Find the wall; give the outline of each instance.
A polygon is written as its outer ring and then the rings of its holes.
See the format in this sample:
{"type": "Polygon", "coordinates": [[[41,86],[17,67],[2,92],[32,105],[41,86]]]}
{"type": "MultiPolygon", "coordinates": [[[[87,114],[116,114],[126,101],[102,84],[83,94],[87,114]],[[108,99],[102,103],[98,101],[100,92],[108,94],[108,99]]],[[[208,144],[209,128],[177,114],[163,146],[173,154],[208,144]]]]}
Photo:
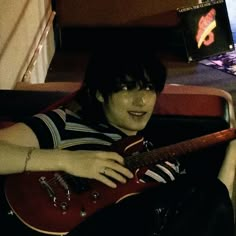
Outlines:
{"type": "Polygon", "coordinates": [[[115,25],[126,24],[147,17],[154,16],[158,18],[158,22],[155,24],[166,25],[170,25],[175,24],[176,18],[171,14],[167,14],[170,12],[175,12],[176,8],[184,6],[187,6],[198,3],[198,0],[130,0],[65,0],[57,0],[56,2],[59,22],[61,26],[67,26],[88,25],[92,26],[101,25],[115,25]]]}
{"type": "Polygon", "coordinates": [[[28,72],[27,82],[34,83],[44,81],[49,64],[54,53],[54,42],[52,29],[49,29],[48,35],[44,41],[40,41],[48,21],[52,13],[50,0],[4,0],[0,0],[1,9],[0,10],[0,89],[10,89],[14,88],[17,82],[22,82],[27,69],[31,69],[28,72]],[[41,42],[41,50],[37,49],[38,45],[41,42]]]}

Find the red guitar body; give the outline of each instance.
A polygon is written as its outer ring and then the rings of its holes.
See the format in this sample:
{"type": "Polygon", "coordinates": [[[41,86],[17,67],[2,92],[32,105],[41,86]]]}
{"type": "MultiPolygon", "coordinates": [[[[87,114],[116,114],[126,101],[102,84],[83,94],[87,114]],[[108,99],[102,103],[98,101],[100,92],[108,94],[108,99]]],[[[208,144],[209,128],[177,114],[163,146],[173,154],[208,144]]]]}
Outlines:
{"type": "MultiPolygon", "coordinates": [[[[10,206],[13,211],[22,222],[32,229],[46,234],[63,235],[67,233],[87,218],[99,210],[111,204],[118,202],[124,198],[137,193],[147,188],[158,184],[159,183],[147,184],[138,181],[138,176],[142,174],[145,170],[145,168],[136,171],[135,179],[130,180],[125,184],[118,184],[117,188],[113,189],[95,180],[89,180],[89,189],[79,193],[71,192],[69,201],[67,198],[65,189],[60,184],[58,181],[50,181],[55,179],[55,174],[63,177],[64,173],[48,172],[29,172],[22,174],[10,175],[7,179],[5,186],[5,191],[6,197],[10,206]],[[49,195],[48,191],[41,185],[39,180],[43,178],[49,183],[57,199],[55,203],[49,195]]],[[[142,138],[135,141],[133,140],[128,144],[126,139],[125,144],[126,154],[132,152],[138,148],[142,148],[142,138]]],[[[119,153],[123,149],[117,144],[116,148],[120,147],[119,153]]]]}
{"type": "Polygon", "coordinates": [[[5,188],[5,192],[6,198],[12,210],[23,223],[34,230],[47,234],[60,235],[64,235],[90,216],[96,212],[129,196],[138,193],[147,189],[158,185],[158,182],[148,183],[142,183],[139,180],[146,170],[147,166],[167,160],[171,160],[185,156],[189,153],[231,140],[236,138],[236,129],[232,128],[195,138],[147,152],[142,152],[138,154],[143,148],[143,139],[139,137],[129,137],[128,140],[123,140],[115,145],[111,150],[116,151],[125,157],[125,165],[135,173],[135,177],[124,184],[117,183],[117,188],[113,189],[95,180],[87,180],[89,188],[78,193],[71,190],[65,177],[66,173],[54,172],[35,172],[11,175],[6,179],[5,188]]]}
{"type": "MultiPolygon", "coordinates": [[[[64,210],[60,206],[55,206],[45,190],[39,183],[39,177],[44,176],[48,179],[54,178],[54,173],[50,172],[42,173],[43,172],[31,173],[10,176],[8,177],[6,193],[9,205],[21,221],[34,230],[48,234],[54,234],[63,235],[65,234],[83,221],[95,212],[128,196],[136,193],[148,187],[149,184],[139,183],[136,177],[124,185],[120,184],[116,189],[112,189],[97,181],[91,181],[90,186],[90,190],[77,194],[72,192],[70,201],[67,202],[68,208],[64,210]]],[[[57,188],[57,196],[61,196],[62,202],[66,200],[65,193],[61,186],[53,186],[57,188]]]]}

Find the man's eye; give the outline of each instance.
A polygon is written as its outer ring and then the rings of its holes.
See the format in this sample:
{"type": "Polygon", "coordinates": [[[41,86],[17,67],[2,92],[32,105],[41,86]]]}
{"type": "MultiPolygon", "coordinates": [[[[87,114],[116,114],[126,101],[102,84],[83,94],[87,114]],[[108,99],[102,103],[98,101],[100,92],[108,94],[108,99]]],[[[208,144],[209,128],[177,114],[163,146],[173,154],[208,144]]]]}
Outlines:
{"type": "Polygon", "coordinates": [[[154,86],[152,85],[147,85],[145,88],[146,91],[150,91],[154,90],[154,86]]]}
{"type": "Polygon", "coordinates": [[[128,90],[128,86],[126,85],[121,85],[121,90],[126,91],[128,90]]]}

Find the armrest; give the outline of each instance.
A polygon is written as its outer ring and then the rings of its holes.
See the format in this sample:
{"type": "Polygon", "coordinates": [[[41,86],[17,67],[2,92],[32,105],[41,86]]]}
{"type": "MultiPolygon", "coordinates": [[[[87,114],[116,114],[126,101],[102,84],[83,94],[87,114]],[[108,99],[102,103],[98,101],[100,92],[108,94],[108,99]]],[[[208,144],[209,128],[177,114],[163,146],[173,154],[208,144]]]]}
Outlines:
{"type": "MultiPolygon", "coordinates": [[[[223,115],[223,111],[221,105],[221,100],[227,107],[226,118],[230,125],[230,127],[236,127],[235,114],[232,97],[230,93],[224,90],[216,88],[203,86],[179,85],[181,84],[167,84],[164,89],[163,94],[171,94],[175,95],[179,94],[186,95],[190,95],[189,99],[190,97],[197,100],[187,101],[183,104],[177,108],[182,109],[190,115],[192,114],[196,115],[197,114],[206,114],[217,115],[223,115]],[[208,97],[207,102],[204,98],[208,97]],[[199,102],[198,100],[199,97],[199,102]]],[[[173,102],[174,105],[174,101],[173,102]]]]}

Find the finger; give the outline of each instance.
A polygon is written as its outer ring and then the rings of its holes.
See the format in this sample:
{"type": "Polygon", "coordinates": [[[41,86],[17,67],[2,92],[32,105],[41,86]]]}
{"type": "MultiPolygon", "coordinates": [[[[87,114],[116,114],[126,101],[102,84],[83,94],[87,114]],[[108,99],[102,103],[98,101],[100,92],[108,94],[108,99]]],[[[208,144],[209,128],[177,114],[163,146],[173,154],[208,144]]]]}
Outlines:
{"type": "Polygon", "coordinates": [[[99,158],[104,159],[106,159],[107,161],[107,159],[115,161],[123,165],[124,163],[124,158],[117,153],[115,152],[100,152],[98,153],[97,153],[99,158]]]}
{"type": "Polygon", "coordinates": [[[117,186],[117,184],[116,184],[110,179],[105,176],[106,175],[100,174],[96,179],[99,181],[112,188],[116,188],[117,186]]]}
{"type": "Polygon", "coordinates": [[[108,169],[110,169],[116,171],[118,173],[119,173],[128,178],[133,178],[133,174],[130,170],[123,166],[118,163],[117,163],[113,161],[110,161],[106,163],[107,170],[108,169]]]}
{"type": "Polygon", "coordinates": [[[103,175],[110,177],[114,179],[119,182],[124,183],[126,183],[127,182],[125,177],[120,174],[117,172],[109,168],[106,168],[103,175]]]}

